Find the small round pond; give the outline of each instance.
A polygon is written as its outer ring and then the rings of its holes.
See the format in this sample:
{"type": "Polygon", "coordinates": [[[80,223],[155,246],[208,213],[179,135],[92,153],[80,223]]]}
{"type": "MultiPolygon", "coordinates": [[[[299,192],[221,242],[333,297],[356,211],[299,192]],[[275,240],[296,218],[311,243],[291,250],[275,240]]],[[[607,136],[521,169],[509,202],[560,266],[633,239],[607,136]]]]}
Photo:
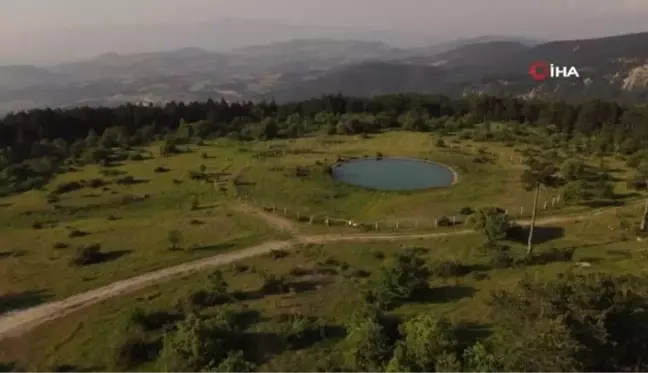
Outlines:
{"type": "Polygon", "coordinates": [[[441,164],[413,158],[406,158],[387,157],[383,158],[368,158],[351,160],[337,164],[332,170],[333,177],[340,181],[359,186],[378,190],[407,191],[451,186],[456,180],[456,173],[451,169],[441,164]]]}

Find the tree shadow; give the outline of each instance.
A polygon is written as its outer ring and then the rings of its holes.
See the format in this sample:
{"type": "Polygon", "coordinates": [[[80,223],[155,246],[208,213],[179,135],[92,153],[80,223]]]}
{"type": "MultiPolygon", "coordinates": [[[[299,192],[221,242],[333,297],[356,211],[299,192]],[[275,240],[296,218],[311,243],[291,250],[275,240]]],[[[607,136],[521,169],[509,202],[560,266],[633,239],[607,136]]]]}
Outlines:
{"type": "Polygon", "coordinates": [[[346,328],[340,325],[327,325],[316,325],[306,329],[296,336],[288,340],[288,348],[293,351],[307,349],[312,347],[316,344],[323,341],[331,342],[342,340],[346,335],[346,328]]]}
{"type": "Polygon", "coordinates": [[[0,362],[0,372],[9,372],[20,371],[24,371],[24,370],[19,368],[16,362],[0,362]]]}
{"type": "Polygon", "coordinates": [[[255,182],[241,181],[237,181],[234,183],[238,186],[255,186],[256,184],[255,182]]]}
{"type": "Polygon", "coordinates": [[[625,205],[625,202],[621,200],[617,200],[614,199],[610,200],[594,200],[582,202],[581,201],[580,205],[591,208],[617,207],[619,207],[625,205]]]}
{"type": "Polygon", "coordinates": [[[101,253],[101,255],[99,261],[102,262],[107,262],[116,260],[120,258],[133,252],[133,250],[117,250],[115,251],[105,252],[101,253]]]}
{"type": "Polygon", "coordinates": [[[606,250],[607,254],[623,258],[624,259],[628,259],[632,258],[632,253],[630,250],[624,249],[608,249],[610,250],[606,250]]]}
{"type": "Polygon", "coordinates": [[[38,290],[30,290],[19,293],[7,294],[0,297],[0,314],[12,311],[33,307],[43,303],[52,297],[48,291],[41,289],[38,290]]]}
{"type": "Polygon", "coordinates": [[[225,243],[221,243],[213,245],[202,246],[194,248],[192,249],[194,250],[207,251],[222,251],[231,249],[235,248],[236,244],[234,243],[228,242],[230,243],[226,242],[225,243]]]}
{"type": "Polygon", "coordinates": [[[408,301],[416,303],[439,303],[456,301],[465,298],[472,297],[476,292],[476,288],[469,286],[461,285],[453,286],[445,285],[443,286],[433,287],[420,290],[413,294],[408,301]]]}
{"type": "Polygon", "coordinates": [[[244,330],[251,326],[260,322],[263,320],[262,314],[258,310],[252,309],[245,309],[236,313],[235,319],[235,323],[240,329],[244,330]]]}
{"type": "Polygon", "coordinates": [[[583,257],[578,261],[583,262],[585,262],[595,264],[599,263],[604,259],[597,257],[583,257]]]}
{"type": "Polygon", "coordinates": [[[58,364],[53,366],[49,369],[53,372],[88,372],[104,370],[102,368],[97,366],[89,367],[85,367],[77,365],[69,364],[64,364],[66,363],[62,364],[58,364]]]}
{"type": "Polygon", "coordinates": [[[137,319],[137,323],[146,331],[152,331],[159,330],[167,326],[175,323],[181,320],[185,317],[182,313],[178,312],[168,311],[153,311],[147,313],[141,317],[137,319]]]}
{"type": "Polygon", "coordinates": [[[134,250],[115,250],[117,251],[103,252],[97,253],[96,256],[88,265],[93,265],[100,264],[117,260],[126,255],[130,254],[134,250]]]}
{"type": "Polygon", "coordinates": [[[258,300],[268,296],[292,293],[293,294],[301,294],[314,291],[321,287],[326,281],[302,280],[299,281],[290,281],[270,286],[264,286],[260,289],[251,291],[233,293],[232,296],[235,300],[241,301],[252,300],[258,300]]]}
{"type": "Polygon", "coordinates": [[[576,248],[572,247],[557,249],[559,248],[552,248],[548,250],[543,251],[534,253],[530,258],[524,258],[524,264],[529,265],[544,265],[557,262],[568,262],[572,261],[576,248]]]}
{"type": "Polygon", "coordinates": [[[9,250],[0,252],[0,259],[2,259],[10,257],[22,257],[26,255],[28,251],[24,250],[19,250],[13,249],[15,250],[9,250]]]}
{"type": "Polygon", "coordinates": [[[462,346],[468,347],[474,345],[476,342],[484,340],[492,334],[492,332],[489,325],[484,324],[480,323],[466,322],[467,323],[461,323],[456,326],[456,335],[459,342],[462,346]]]}
{"type": "MultiPolygon", "coordinates": [[[[533,242],[536,244],[542,244],[554,240],[564,238],[566,230],[562,227],[540,226],[536,226],[534,229],[533,242]]],[[[517,226],[509,231],[507,238],[510,241],[518,243],[526,244],[528,239],[529,230],[529,226],[517,226]]]]}
{"type": "Polygon", "coordinates": [[[614,197],[616,199],[627,199],[636,198],[641,196],[641,194],[637,192],[629,192],[627,193],[616,193],[614,197]]]}

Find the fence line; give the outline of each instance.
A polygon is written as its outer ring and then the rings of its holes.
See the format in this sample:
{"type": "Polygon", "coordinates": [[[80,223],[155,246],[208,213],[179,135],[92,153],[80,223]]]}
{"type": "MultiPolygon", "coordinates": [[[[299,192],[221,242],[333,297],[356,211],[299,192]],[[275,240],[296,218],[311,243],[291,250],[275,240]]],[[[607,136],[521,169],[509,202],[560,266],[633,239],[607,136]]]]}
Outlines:
{"type": "MultiPolygon", "coordinates": [[[[237,199],[261,208],[267,212],[279,215],[299,223],[332,227],[345,227],[367,231],[387,231],[391,232],[398,231],[428,231],[441,228],[463,227],[467,222],[470,215],[458,213],[454,214],[422,217],[396,217],[376,219],[357,219],[338,216],[334,214],[323,212],[316,212],[284,206],[275,203],[271,203],[256,200],[247,195],[239,194],[237,199]]],[[[542,217],[547,211],[555,212],[562,207],[559,196],[538,204],[537,216],[542,217]]],[[[505,213],[515,220],[530,219],[532,208],[521,208],[505,209],[505,213]]]]}

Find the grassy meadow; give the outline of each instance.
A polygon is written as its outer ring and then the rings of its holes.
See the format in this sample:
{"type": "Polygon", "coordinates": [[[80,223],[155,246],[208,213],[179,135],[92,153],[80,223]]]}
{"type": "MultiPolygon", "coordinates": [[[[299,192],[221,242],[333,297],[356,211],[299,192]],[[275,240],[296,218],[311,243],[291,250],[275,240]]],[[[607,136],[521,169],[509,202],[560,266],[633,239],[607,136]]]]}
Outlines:
{"type": "MultiPolygon", "coordinates": [[[[549,253],[553,249],[575,248],[573,259],[565,261],[551,261],[523,267],[495,268],[480,249],[484,237],[478,234],[456,237],[396,242],[365,242],[302,246],[284,253],[255,258],[222,268],[230,291],[256,295],[229,305],[200,308],[199,313],[208,320],[220,317],[220,310],[226,307],[245,316],[241,331],[246,353],[262,371],[314,371],[340,365],[345,346],[340,342],[344,336],[343,327],[362,299],[362,292],[376,277],[385,261],[407,248],[419,248],[428,268],[436,269],[442,261],[460,262],[469,270],[460,276],[443,276],[434,273],[429,279],[430,291],[393,309],[389,314],[399,320],[423,312],[447,319],[473,333],[485,332],[489,324],[489,298],[494,290],[510,288],[523,278],[548,279],[568,273],[644,274],[648,256],[645,243],[628,238],[619,225],[624,220],[636,220],[639,215],[635,210],[625,208],[613,213],[602,214],[589,220],[542,227],[539,231],[538,254],[549,253]],[[325,331],[325,337],[314,335],[306,344],[286,349],[280,336],[290,328],[290,318],[295,315],[306,315],[313,318],[316,326],[325,331]],[[260,290],[267,275],[284,276],[288,289],[283,292],[264,292],[260,290]]],[[[21,337],[0,343],[0,361],[14,361],[20,367],[37,370],[112,370],[116,347],[135,307],[151,314],[171,316],[179,314],[178,304],[192,294],[208,286],[210,272],[192,275],[80,310],[51,324],[42,326],[21,337]]],[[[131,369],[146,371],[160,369],[153,358],[131,369]]],[[[164,326],[145,332],[152,341],[160,341],[164,326]]],[[[509,242],[515,255],[523,255],[524,247],[522,242],[509,242]]]]}
{"type": "MultiPolygon", "coordinates": [[[[105,167],[96,165],[76,166],[58,175],[44,188],[0,199],[0,314],[58,299],[136,275],[274,239],[289,239],[288,235],[262,219],[236,208],[243,203],[293,219],[303,234],[339,234],[359,231],[344,225],[323,225],[322,217],[380,223],[380,232],[394,232],[397,220],[401,231],[433,231],[435,221],[445,216],[460,216],[462,207],[498,206],[514,217],[529,217],[533,193],[520,187],[524,145],[478,142],[451,137],[409,132],[390,132],[371,136],[319,136],[263,142],[238,142],[223,139],[184,147],[182,154],[159,156],[159,145],[133,150],[145,155],[105,167]],[[338,182],[322,170],[339,159],[379,155],[423,158],[450,166],[460,175],[457,183],[451,187],[413,192],[387,192],[367,190],[338,182]],[[80,247],[101,244],[101,258],[88,265],[73,265],[80,247]],[[200,181],[200,175],[209,175],[216,183],[200,181]],[[308,170],[305,176],[295,175],[295,168],[308,170]],[[170,242],[170,232],[176,231],[177,242],[170,242]],[[308,217],[316,215],[319,219],[310,225],[308,217]]],[[[628,233],[641,217],[640,196],[629,191],[625,181],[630,173],[622,160],[610,157],[585,160],[595,171],[604,164],[614,186],[615,198],[544,208],[561,190],[541,190],[539,216],[579,215],[584,219],[537,228],[538,253],[574,248],[573,258],[519,267],[499,268],[480,249],[485,239],[479,234],[394,242],[351,242],[301,246],[282,255],[259,256],[223,269],[230,291],[253,295],[227,306],[246,316],[240,331],[246,354],[262,370],[310,371],[339,366],[343,325],[360,301],[365,287],[374,280],[383,262],[406,248],[420,248],[427,265],[434,270],[442,261],[460,261],[467,271],[460,276],[430,276],[430,293],[392,309],[392,316],[402,318],[422,312],[447,317],[471,330],[488,329],[488,300],[493,290],[512,286],[525,277],[552,278],[565,273],[604,272],[618,274],[644,274],[648,258],[645,244],[628,233]],[[313,317],[321,335],[298,347],[285,348],[280,340],[293,314],[313,317]],[[273,292],[258,291],[271,275],[287,279],[287,291],[273,292]]],[[[130,295],[107,300],[40,327],[19,338],[0,342],[0,360],[31,370],[114,370],[114,352],[135,307],[173,319],[182,313],[178,304],[207,285],[207,272],[173,280],[130,295]]],[[[154,351],[158,351],[164,331],[173,322],[164,322],[144,334],[154,351]]],[[[221,306],[207,306],[198,310],[205,318],[219,318],[221,306]]],[[[142,371],[158,369],[154,357],[131,368],[142,371]]],[[[509,243],[513,252],[522,257],[524,238],[509,243]]]]}

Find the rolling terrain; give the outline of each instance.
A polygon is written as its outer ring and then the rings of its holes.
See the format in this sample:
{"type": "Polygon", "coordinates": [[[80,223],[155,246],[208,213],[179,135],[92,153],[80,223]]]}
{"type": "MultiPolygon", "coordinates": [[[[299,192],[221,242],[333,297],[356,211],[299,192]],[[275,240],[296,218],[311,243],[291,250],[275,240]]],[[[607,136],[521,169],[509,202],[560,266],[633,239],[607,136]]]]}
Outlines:
{"type": "Polygon", "coordinates": [[[339,93],[360,96],[399,92],[422,93],[443,93],[455,96],[476,93],[577,101],[594,98],[633,103],[645,100],[648,89],[648,32],[587,40],[574,40],[537,43],[523,39],[488,37],[468,39],[421,48],[396,48],[380,42],[322,39],[303,39],[235,49],[228,52],[213,52],[198,48],[186,48],[174,51],[125,55],[108,53],[86,61],[67,63],[49,67],[17,66],[0,67],[0,112],[48,106],[115,105],[127,102],[160,103],[224,98],[229,101],[275,99],[280,102],[301,100],[324,94],[339,93]],[[536,83],[527,74],[529,63],[539,60],[546,60],[561,65],[576,65],[580,70],[582,79],[536,83]]]}

